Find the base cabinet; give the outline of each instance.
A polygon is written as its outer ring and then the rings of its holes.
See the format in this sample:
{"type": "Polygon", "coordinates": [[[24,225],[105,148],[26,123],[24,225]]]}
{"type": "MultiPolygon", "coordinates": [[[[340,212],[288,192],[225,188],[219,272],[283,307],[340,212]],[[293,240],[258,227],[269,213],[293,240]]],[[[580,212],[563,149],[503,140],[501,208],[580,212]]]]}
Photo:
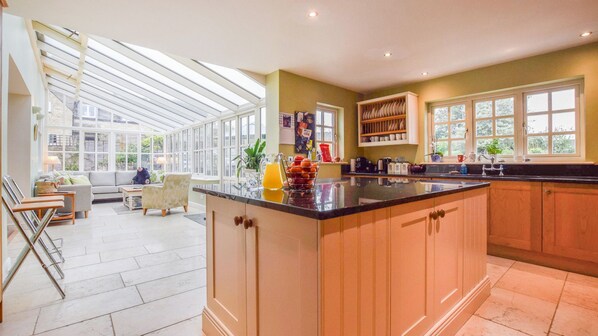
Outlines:
{"type": "Polygon", "coordinates": [[[207,233],[208,301],[202,317],[204,335],[266,336],[291,335],[313,336],[326,336],[454,334],[489,295],[490,284],[485,271],[486,260],[487,188],[483,188],[401,205],[320,221],[211,196],[207,197],[207,233]]]}
{"type": "Polygon", "coordinates": [[[587,185],[556,183],[543,183],[543,204],[544,208],[543,227],[543,251],[550,254],[598,263],[598,187],[591,185],[587,185]]]}

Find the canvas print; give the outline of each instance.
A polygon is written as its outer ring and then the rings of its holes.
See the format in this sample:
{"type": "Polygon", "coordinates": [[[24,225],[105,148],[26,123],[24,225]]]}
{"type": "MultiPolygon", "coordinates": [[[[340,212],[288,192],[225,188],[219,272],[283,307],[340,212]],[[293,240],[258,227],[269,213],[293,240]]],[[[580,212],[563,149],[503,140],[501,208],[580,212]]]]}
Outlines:
{"type": "Polygon", "coordinates": [[[315,141],[315,116],[313,113],[302,111],[295,111],[295,152],[298,153],[308,154],[309,151],[313,148],[315,141]]]}

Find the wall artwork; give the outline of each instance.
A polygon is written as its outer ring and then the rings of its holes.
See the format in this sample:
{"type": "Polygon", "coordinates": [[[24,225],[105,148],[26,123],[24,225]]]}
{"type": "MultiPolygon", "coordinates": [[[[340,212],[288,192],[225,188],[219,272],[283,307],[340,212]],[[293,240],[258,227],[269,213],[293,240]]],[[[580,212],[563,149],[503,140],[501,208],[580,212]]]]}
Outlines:
{"type": "Polygon", "coordinates": [[[298,153],[308,154],[309,151],[313,148],[315,141],[315,117],[314,113],[302,111],[295,111],[295,152],[298,153]]]}

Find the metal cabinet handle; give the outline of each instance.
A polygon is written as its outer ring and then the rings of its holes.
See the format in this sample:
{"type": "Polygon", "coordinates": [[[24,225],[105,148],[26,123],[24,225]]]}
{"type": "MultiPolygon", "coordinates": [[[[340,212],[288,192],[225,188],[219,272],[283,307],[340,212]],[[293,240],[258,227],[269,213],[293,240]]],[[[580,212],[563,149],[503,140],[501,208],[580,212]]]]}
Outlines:
{"type": "Polygon", "coordinates": [[[444,218],[445,216],[445,210],[442,209],[438,211],[438,214],[440,218],[444,218]]]}
{"type": "Polygon", "coordinates": [[[234,218],[234,222],[235,226],[237,226],[241,224],[242,222],[243,224],[243,218],[240,216],[235,216],[234,218]]]}
{"type": "Polygon", "coordinates": [[[247,229],[253,226],[253,223],[251,219],[245,219],[243,223],[245,228],[246,229],[247,229]]]}
{"type": "Polygon", "coordinates": [[[438,215],[439,216],[437,211],[433,211],[435,212],[430,212],[429,217],[433,220],[434,220],[438,219],[438,215]]]}

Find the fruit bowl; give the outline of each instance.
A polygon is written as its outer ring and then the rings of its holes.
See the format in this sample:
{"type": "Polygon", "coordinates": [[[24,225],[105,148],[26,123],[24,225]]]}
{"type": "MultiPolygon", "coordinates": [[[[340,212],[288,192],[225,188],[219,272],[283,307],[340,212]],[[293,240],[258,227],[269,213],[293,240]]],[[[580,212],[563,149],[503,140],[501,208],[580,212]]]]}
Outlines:
{"type": "Polygon", "coordinates": [[[291,190],[300,190],[307,191],[313,189],[319,169],[319,162],[313,162],[309,159],[302,157],[304,156],[296,155],[292,163],[283,161],[283,164],[288,186],[291,190]]]}

